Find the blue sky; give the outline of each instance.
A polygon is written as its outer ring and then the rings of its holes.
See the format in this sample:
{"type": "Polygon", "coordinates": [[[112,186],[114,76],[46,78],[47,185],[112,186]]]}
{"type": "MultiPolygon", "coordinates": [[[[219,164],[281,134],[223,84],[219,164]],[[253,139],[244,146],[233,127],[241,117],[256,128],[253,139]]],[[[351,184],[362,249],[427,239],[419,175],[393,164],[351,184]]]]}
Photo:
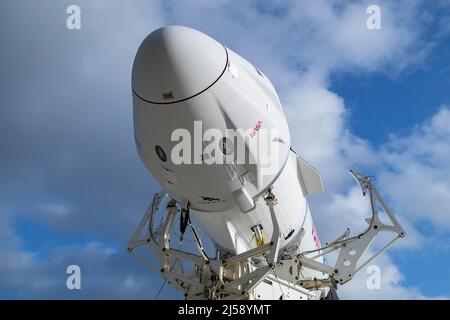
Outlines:
{"type": "MultiPolygon", "coordinates": [[[[135,1],[128,3],[121,1],[9,1],[4,1],[0,26],[2,45],[0,51],[0,165],[0,298],[152,298],[162,282],[125,251],[128,240],[158,186],[138,159],[133,140],[130,83],[132,61],[139,44],[148,33],[162,25],[181,24],[196,28],[212,36],[250,61],[269,77],[278,91],[288,119],[295,149],[321,172],[327,192],[310,200],[321,242],[333,239],[349,225],[355,233],[363,228],[364,201],[347,172],[351,167],[377,176],[377,184],[407,229],[408,237],[376,262],[382,269],[382,290],[366,289],[364,272],[349,285],[338,290],[343,298],[414,298],[450,297],[450,259],[448,242],[450,234],[450,2],[444,0],[431,2],[421,1],[244,1],[238,6],[232,1],[135,1]],[[70,264],[81,265],[83,289],[77,292],[65,289],[65,268],[70,264]],[[374,2],[381,7],[383,29],[369,32],[365,26],[366,7],[374,2]],[[66,30],[66,7],[71,4],[79,5],[82,12],[82,30],[66,30]]],[[[161,298],[181,298],[172,289],[164,288],[161,298]]]]}
{"type": "Polygon", "coordinates": [[[448,40],[441,43],[434,49],[432,54],[421,68],[395,78],[390,77],[384,74],[376,73],[365,75],[336,75],[330,88],[346,100],[346,104],[351,110],[351,116],[350,120],[352,129],[356,134],[376,144],[383,143],[392,132],[405,133],[422,120],[431,117],[438,109],[441,104],[449,104],[450,100],[450,70],[444,67],[449,64],[450,44],[448,40]],[[367,122],[366,119],[373,119],[367,122]]]}

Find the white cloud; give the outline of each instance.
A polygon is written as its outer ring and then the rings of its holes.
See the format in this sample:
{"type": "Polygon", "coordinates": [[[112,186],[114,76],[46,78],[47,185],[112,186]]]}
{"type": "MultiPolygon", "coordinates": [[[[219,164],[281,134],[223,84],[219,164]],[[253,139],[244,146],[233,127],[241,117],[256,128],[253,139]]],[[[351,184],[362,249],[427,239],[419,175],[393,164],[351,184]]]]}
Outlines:
{"type": "Polygon", "coordinates": [[[17,235],[14,229],[9,224],[6,216],[7,215],[0,211],[0,282],[0,286],[7,278],[3,279],[3,275],[7,275],[11,272],[22,272],[26,270],[30,264],[36,257],[36,253],[26,250],[19,250],[23,245],[23,239],[17,235]]]}
{"type": "Polygon", "coordinates": [[[286,115],[289,120],[291,135],[292,145],[302,156],[320,169],[321,174],[325,177],[324,182],[326,187],[331,186],[335,187],[342,181],[342,175],[346,173],[345,161],[341,154],[341,140],[345,133],[344,129],[345,107],[342,98],[331,92],[319,84],[313,83],[307,81],[299,87],[293,90],[287,98],[284,107],[286,115]]]}
{"type": "Polygon", "coordinates": [[[66,205],[62,204],[51,203],[53,204],[48,204],[40,206],[38,209],[38,213],[41,217],[54,219],[63,218],[67,217],[71,212],[72,211],[66,205]]]}
{"type": "Polygon", "coordinates": [[[129,254],[125,250],[119,251],[99,242],[89,242],[83,245],[71,245],[59,246],[46,253],[30,250],[25,247],[30,239],[26,241],[11,228],[9,221],[0,215],[0,286],[2,293],[10,292],[10,298],[61,299],[79,298],[84,299],[90,298],[115,299],[151,299],[155,295],[157,282],[152,282],[152,274],[129,254]],[[78,291],[69,291],[65,286],[67,278],[66,269],[70,265],[78,265],[81,269],[82,290],[78,291]]]}
{"type": "Polygon", "coordinates": [[[373,274],[367,272],[367,268],[363,268],[360,273],[356,275],[354,279],[339,289],[340,297],[344,299],[425,299],[426,297],[422,294],[418,288],[405,285],[405,279],[398,267],[391,261],[387,255],[383,255],[376,259],[373,265],[378,266],[380,271],[380,287],[368,289],[367,282],[373,274]]]}
{"type": "Polygon", "coordinates": [[[419,51],[409,52],[412,46],[416,46],[416,42],[420,35],[417,28],[417,21],[412,20],[418,15],[417,1],[380,2],[375,4],[379,4],[381,11],[381,30],[369,30],[366,25],[368,15],[365,10],[374,1],[358,1],[346,3],[339,1],[314,1],[314,3],[303,1],[295,2],[289,16],[291,24],[297,27],[301,31],[292,34],[294,44],[298,49],[298,55],[305,60],[308,66],[322,70],[326,75],[331,71],[354,71],[353,69],[366,72],[387,70],[394,71],[399,71],[421,58],[428,50],[429,46],[421,46],[419,51]]]}
{"type": "Polygon", "coordinates": [[[449,232],[450,226],[450,145],[450,109],[446,106],[442,106],[440,110],[428,121],[416,127],[410,135],[402,137],[391,136],[391,140],[383,149],[381,156],[386,165],[386,170],[380,171],[380,179],[386,191],[390,194],[397,210],[402,210],[408,217],[418,221],[422,220],[430,221],[437,230],[449,232]]]}

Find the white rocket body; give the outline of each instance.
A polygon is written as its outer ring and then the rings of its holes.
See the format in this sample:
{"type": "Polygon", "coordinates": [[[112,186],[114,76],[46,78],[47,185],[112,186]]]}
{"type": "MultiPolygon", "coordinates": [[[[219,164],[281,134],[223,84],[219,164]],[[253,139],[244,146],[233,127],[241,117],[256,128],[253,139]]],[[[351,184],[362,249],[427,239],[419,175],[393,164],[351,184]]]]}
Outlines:
{"type": "Polygon", "coordinates": [[[302,236],[301,247],[294,250],[301,251],[317,249],[320,245],[305,196],[323,190],[319,174],[291,150],[289,129],[277,94],[269,79],[246,60],[213,39],[198,31],[180,26],[169,26],[154,31],[143,42],[137,53],[133,68],[132,80],[135,136],[138,152],[145,165],[169,195],[181,204],[188,204],[191,213],[217,246],[233,254],[237,254],[256,247],[254,226],[261,226],[265,239],[270,239],[273,228],[268,207],[262,197],[270,186],[278,201],[276,212],[282,236],[280,248],[289,248],[295,238],[302,236]],[[208,152],[210,144],[216,144],[224,157],[237,153],[237,145],[244,146],[247,162],[229,161],[224,164],[206,164],[202,162],[218,155],[208,152]],[[181,141],[176,129],[183,129],[191,134],[191,151],[184,150],[182,156],[191,163],[179,163],[173,159],[180,155],[179,145],[181,141]],[[237,130],[237,139],[203,141],[202,136],[206,129],[216,129],[226,135],[227,130],[237,130]],[[270,133],[270,137],[263,146],[252,142],[265,131],[270,133]],[[201,129],[195,126],[195,121],[201,121],[201,129]]]}

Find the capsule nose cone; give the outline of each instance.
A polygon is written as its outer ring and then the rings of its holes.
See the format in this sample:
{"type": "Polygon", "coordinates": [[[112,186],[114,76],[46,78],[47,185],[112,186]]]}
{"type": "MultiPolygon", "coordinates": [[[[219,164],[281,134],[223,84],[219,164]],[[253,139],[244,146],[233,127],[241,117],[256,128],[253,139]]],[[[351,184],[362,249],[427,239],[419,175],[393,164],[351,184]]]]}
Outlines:
{"type": "Polygon", "coordinates": [[[139,48],[134,61],[132,76],[132,87],[136,96],[151,103],[173,103],[188,99],[204,91],[219,79],[227,66],[227,53],[225,47],[210,37],[196,30],[181,26],[167,26],[156,30],[147,36],[139,48]]]}

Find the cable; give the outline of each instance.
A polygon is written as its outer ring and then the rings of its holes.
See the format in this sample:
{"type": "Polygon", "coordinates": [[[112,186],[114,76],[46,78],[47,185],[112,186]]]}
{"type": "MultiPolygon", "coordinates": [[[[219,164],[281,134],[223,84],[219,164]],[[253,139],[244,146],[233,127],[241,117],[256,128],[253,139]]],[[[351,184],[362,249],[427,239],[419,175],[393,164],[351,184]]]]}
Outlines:
{"type": "Polygon", "coordinates": [[[286,299],[285,298],[285,295],[282,288],[279,277],[277,275],[275,271],[273,271],[274,274],[276,279],[279,280],[276,282],[278,282],[280,290],[282,295],[281,297],[283,298],[282,300],[286,299]]]}
{"type": "Polygon", "coordinates": [[[162,290],[164,287],[167,281],[165,278],[164,281],[156,295],[155,294],[154,300],[157,300],[159,296],[162,291],[162,290]]]}
{"type": "MultiPolygon", "coordinates": [[[[175,220],[174,227],[172,229],[171,233],[176,236],[176,237],[181,238],[181,234],[175,231],[179,225],[179,220],[177,220],[176,222],[175,220]]],[[[196,240],[192,238],[183,236],[183,241],[194,242],[196,242],[196,240]]]]}
{"type": "Polygon", "coordinates": [[[197,245],[199,249],[203,253],[205,260],[206,258],[209,262],[210,259],[205,250],[202,243],[200,238],[197,232],[191,222],[191,221],[189,216],[187,220],[187,223],[189,226],[193,235],[194,235],[197,245]]]}
{"type": "MultiPolygon", "coordinates": [[[[162,291],[164,287],[167,282],[167,280],[168,279],[164,278],[164,281],[160,288],[155,296],[154,300],[158,300],[157,299],[162,291]]],[[[174,268],[176,263],[177,263],[178,259],[178,257],[177,257],[174,262],[171,268],[169,269],[172,270],[174,268]]],[[[181,241],[178,248],[179,251],[181,248],[181,244],[182,246],[181,241]]],[[[183,270],[183,268],[181,262],[180,261],[180,265],[183,270]]]]}
{"type": "Polygon", "coordinates": [[[186,209],[182,208],[180,212],[180,222],[179,226],[180,230],[180,242],[183,240],[184,234],[188,225],[188,223],[190,219],[190,212],[189,207],[188,205],[186,209]]]}

